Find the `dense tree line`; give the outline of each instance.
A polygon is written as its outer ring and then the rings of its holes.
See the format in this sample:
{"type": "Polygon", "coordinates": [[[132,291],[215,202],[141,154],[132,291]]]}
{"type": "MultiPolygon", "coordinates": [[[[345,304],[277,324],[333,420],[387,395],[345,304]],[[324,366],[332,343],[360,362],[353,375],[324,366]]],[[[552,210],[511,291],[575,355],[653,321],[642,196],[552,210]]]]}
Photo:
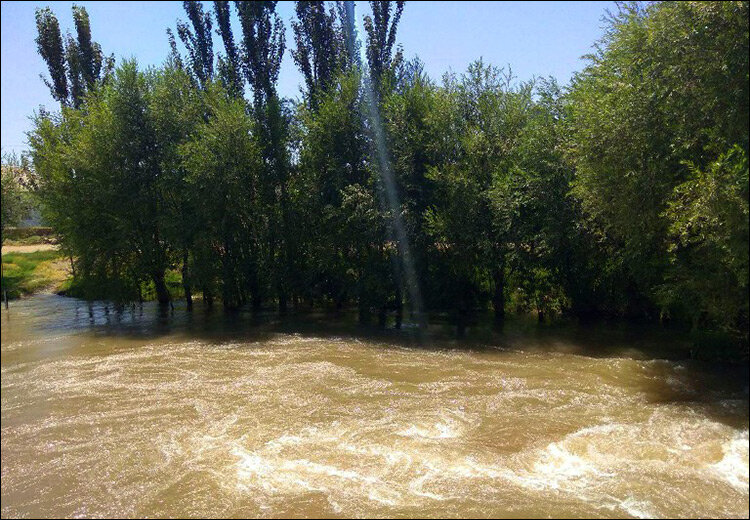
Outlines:
{"type": "Polygon", "coordinates": [[[75,259],[76,283],[81,295],[135,300],[151,289],[162,304],[174,297],[165,281],[169,272],[179,271],[188,307],[197,293],[210,305],[218,298],[226,309],[267,307],[340,309],[355,305],[363,322],[376,317],[383,326],[391,314],[399,327],[405,310],[449,313],[461,330],[479,312],[490,309],[500,325],[508,309],[535,312],[540,320],[564,313],[678,320],[699,329],[723,330],[748,343],[748,2],[665,2],[620,5],[584,69],[564,88],[552,80],[516,81],[509,72],[477,60],[463,74],[448,74],[438,82],[426,76],[419,59],[406,60],[396,42],[404,2],[373,2],[364,22],[362,64],[351,4],[297,1],[291,54],[305,81],[300,102],[280,98],[276,86],[287,39],[274,2],[216,2],[211,12],[199,2],[184,2],[188,22],[177,23],[178,40],[167,30],[172,52],[162,67],[143,70],[132,60],[106,68],[99,45],[92,44],[86,11],[75,7],[78,38],[64,45],[56,18],[48,9],[37,12],[39,50],[49,67],[51,89],[61,111],[38,113],[30,137],[33,162],[46,217],[60,234],[62,247],[75,259]],[[213,31],[221,38],[223,50],[213,54],[213,31]]]}

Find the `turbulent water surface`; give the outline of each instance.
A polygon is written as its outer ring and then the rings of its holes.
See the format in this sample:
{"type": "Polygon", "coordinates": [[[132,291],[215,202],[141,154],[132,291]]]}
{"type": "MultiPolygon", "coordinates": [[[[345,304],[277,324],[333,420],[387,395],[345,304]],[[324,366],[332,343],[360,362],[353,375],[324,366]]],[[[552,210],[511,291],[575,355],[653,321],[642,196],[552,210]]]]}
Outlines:
{"type": "Polygon", "coordinates": [[[723,370],[683,361],[654,360],[642,352],[644,343],[566,335],[509,335],[470,345],[443,340],[408,341],[398,336],[375,337],[291,327],[180,311],[160,317],[155,308],[115,310],[49,294],[14,303],[2,316],[2,516],[272,516],[525,517],[529,516],[660,517],[748,516],[748,403],[746,370],[723,370]]]}

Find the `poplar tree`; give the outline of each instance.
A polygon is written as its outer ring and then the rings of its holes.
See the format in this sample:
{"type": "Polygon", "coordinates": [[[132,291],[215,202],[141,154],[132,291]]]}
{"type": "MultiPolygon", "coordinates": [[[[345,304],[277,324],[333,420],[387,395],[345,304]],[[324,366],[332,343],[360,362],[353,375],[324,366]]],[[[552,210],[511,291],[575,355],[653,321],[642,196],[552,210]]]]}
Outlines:
{"type": "Polygon", "coordinates": [[[66,56],[62,37],[58,20],[50,8],[46,7],[41,9],[37,9],[35,14],[38,34],[36,40],[38,51],[46,63],[50,76],[49,80],[41,76],[44,82],[50,90],[52,97],[64,106],[68,103],[68,90],[66,56]]]}
{"type": "Polygon", "coordinates": [[[398,25],[404,8],[404,0],[393,2],[386,0],[371,0],[370,4],[373,16],[367,15],[364,19],[364,28],[367,36],[366,49],[366,54],[371,77],[375,88],[383,88],[382,82],[385,76],[393,73],[403,60],[403,54],[400,48],[394,49],[398,25]]]}
{"type": "Polygon", "coordinates": [[[217,24],[217,33],[221,36],[225,51],[226,56],[219,55],[218,62],[218,72],[226,88],[237,97],[243,97],[244,79],[241,68],[242,66],[240,52],[235,42],[231,26],[231,13],[228,1],[218,0],[214,2],[214,8],[217,24]]]}
{"type": "Polygon", "coordinates": [[[212,22],[210,13],[203,10],[202,2],[196,1],[185,0],[183,5],[193,30],[183,21],[177,21],[177,34],[187,49],[188,53],[188,64],[192,74],[199,85],[204,88],[213,77],[214,73],[213,59],[214,61],[212,34],[212,22]]]}
{"type": "Polygon", "coordinates": [[[328,90],[332,85],[338,73],[344,69],[347,58],[343,31],[336,19],[336,14],[333,8],[326,10],[324,1],[297,1],[295,7],[297,20],[292,22],[296,48],[291,51],[294,60],[304,77],[307,90],[306,95],[310,106],[316,108],[320,92],[328,90]]]}
{"type": "Polygon", "coordinates": [[[89,15],[84,7],[73,5],[72,9],[76,32],[76,39],[68,33],[63,41],[57,18],[49,8],[37,9],[36,14],[38,51],[47,64],[51,80],[43,79],[49,88],[53,98],[64,106],[80,107],[86,94],[96,88],[97,82],[108,78],[114,68],[114,56],[104,57],[100,45],[92,40],[89,15]]]}
{"type": "MultiPolygon", "coordinates": [[[[235,5],[242,30],[241,53],[245,74],[253,93],[253,110],[257,120],[262,153],[266,170],[262,189],[264,198],[271,209],[268,228],[268,238],[271,264],[275,266],[273,277],[280,311],[286,311],[291,274],[289,268],[291,261],[289,220],[288,185],[287,124],[276,88],[285,46],[284,26],[275,9],[277,1],[243,2],[238,0],[235,5]]],[[[259,302],[255,299],[254,307],[258,308],[259,302]]]]}

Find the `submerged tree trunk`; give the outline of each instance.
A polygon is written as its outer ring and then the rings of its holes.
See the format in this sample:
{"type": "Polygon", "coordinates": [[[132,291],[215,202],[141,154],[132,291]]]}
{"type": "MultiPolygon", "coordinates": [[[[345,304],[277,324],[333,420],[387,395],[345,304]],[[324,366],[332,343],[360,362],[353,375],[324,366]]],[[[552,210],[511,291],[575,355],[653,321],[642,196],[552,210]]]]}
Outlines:
{"type": "Polygon", "coordinates": [[[466,330],[468,311],[462,303],[457,312],[456,324],[457,330],[457,337],[462,338],[465,336],[466,330]]]}
{"type": "Polygon", "coordinates": [[[396,306],[395,327],[397,329],[401,329],[403,318],[403,299],[401,290],[400,286],[397,286],[396,291],[395,302],[396,306]]]}
{"type": "Polygon", "coordinates": [[[207,286],[203,286],[202,290],[203,296],[203,300],[207,306],[208,308],[212,308],[214,299],[212,290],[208,287],[207,286]]]}
{"type": "Polygon", "coordinates": [[[505,316],[504,293],[504,261],[500,261],[502,262],[494,269],[493,274],[494,290],[493,294],[494,320],[496,327],[502,327],[505,316]]]}
{"type": "Polygon", "coordinates": [[[188,311],[191,311],[193,307],[193,303],[191,289],[191,285],[189,275],[189,256],[186,248],[183,253],[182,281],[185,294],[186,306],[188,311]]]}
{"type": "Polygon", "coordinates": [[[358,310],[358,318],[360,324],[365,324],[369,323],[370,319],[370,315],[369,308],[363,298],[360,298],[358,310]]]}
{"type": "Polygon", "coordinates": [[[380,307],[378,315],[378,324],[380,328],[384,328],[386,327],[387,319],[387,309],[385,305],[384,305],[380,307]]]}
{"type": "Polygon", "coordinates": [[[279,279],[279,297],[278,304],[280,315],[286,315],[288,308],[290,277],[292,272],[291,263],[291,253],[290,234],[288,210],[288,200],[286,182],[286,176],[284,171],[284,176],[280,182],[280,198],[281,220],[281,227],[283,234],[282,243],[280,248],[282,257],[281,276],[279,279]]]}
{"type": "Polygon", "coordinates": [[[259,283],[257,277],[257,273],[253,273],[251,285],[251,307],[253,313],[259,313],[262,308],[262,302],[263,300],[260,291],[259,283]]]}
{"type": "Polygon", "coordinates": [[[368,297],[365,292],[365,282],[364,278],[365,274],[365,270],[362,268],[359,269],[358,288],[357,292],[358,296],[358,316],[360,324],[367,324],[370,320],[370,313],[368,297]]]}
{"type": "Polygon", "coordinates": [[[171,299],[170,294],[166,285],[165,274],[163,270],[157,271],[152,274],[152,278],[154,283],[157,299],[160,305],[165,305],[170,303],[171,299]]]}

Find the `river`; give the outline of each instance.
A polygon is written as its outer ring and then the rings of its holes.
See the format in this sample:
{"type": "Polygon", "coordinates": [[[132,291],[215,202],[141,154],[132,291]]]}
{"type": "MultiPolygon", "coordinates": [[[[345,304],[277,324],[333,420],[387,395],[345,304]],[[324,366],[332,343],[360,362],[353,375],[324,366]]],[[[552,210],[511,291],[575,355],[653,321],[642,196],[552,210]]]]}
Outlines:
{"type": "Polygon", "coordinates": [[[323,317],[295,323],[195,311],[192,316],[180,308],[165,315],[148,305],[117,312],[110,307],[52,295],[37,295],[2,310],[2,516],[273,517],[538,517],[748,517],[748,411],[747,368],[723,368],[682,360],[654,359],[653,346],[663,338],[612,332],[510,330],[499,336],[460,342],[436,334],[419,339],[415,334],[361,334],[354,328],[332,328],[323,317]]]}

